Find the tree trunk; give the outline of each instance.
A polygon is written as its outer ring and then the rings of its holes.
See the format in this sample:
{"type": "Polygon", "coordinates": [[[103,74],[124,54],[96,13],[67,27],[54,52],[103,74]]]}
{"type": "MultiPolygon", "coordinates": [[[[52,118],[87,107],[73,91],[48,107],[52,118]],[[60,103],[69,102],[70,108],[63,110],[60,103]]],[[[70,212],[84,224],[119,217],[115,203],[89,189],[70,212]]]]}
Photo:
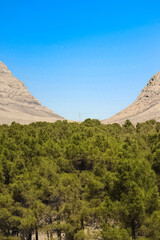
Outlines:
{"type": "Polygon", "coordinates": [[[136,231],[135,226],[135,222],[134,220],[131,224],[132,235],[132,239],[136,239],[136,231]]]}
{"type": "Polygon", "coordinates": [[[61,230],[59,230],[57,231],[58,239],[61,240],[61,230]]]}
{"type": "Polygon", "coordinates": [[[84,222],[82,217],[81,220],[81,227],[84,231],[84,222]]]}
{"type": "Polygon", "coordinates": [[[50,239],[52,240],[53,238],[53,232],[51,230],[50,235],[50,239]]]}
{"type": "Polygon", "coordinates": [[[32,240],[32,233],[30,231],[27,238],[27,240],[32,240]]]}
{"type": "Polygon", "coordinates": [[[38,229],[36,227],[36,240],[38,240],[38,229]]]}
{"type": "Polygon", "coordinates": [[[47,236],[48,240],[49,240],[49,231],[47,231],[47,236]]]}
{"type": "Polygon", "coordinates": [[[20,238],[21,240],[25,240],[25,238],[24,233],[20,233],[20,238]]]}

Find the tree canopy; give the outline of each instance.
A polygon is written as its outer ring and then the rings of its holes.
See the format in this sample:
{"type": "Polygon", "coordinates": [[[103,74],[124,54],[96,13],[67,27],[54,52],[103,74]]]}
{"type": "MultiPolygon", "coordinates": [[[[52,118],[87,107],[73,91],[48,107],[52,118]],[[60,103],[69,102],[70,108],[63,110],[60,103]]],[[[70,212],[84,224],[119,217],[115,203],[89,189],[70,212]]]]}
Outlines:
{"type": "Polygon", "coordinates": [[[31,240],[33,235],[38,240],[40,231],[46,233],[46,239],[56,239],[77,240],[93,239],[112,240],[129,240],[133,239],[146,240],[160,240],[160,123],[152,120],[139,124],[135,127],[128,119],[122,126],[115,124],[103,125],[97,120],[88,119],[81,123],[69,123],[65,121],[58,121],[54,123],[39,122],[28,125],[21,125],[14,122],[10,125],[0,125],[0,239],[12,239],[31,240]]]}

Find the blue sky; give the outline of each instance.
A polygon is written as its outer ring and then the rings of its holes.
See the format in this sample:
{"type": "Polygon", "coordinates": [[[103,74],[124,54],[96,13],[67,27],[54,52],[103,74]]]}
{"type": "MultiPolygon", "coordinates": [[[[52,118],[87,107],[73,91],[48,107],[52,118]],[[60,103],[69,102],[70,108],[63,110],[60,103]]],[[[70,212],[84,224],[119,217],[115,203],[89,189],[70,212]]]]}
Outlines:
{"type": "Polygon", "coordinates": [[[147,1],[136,0],[132,1],[82,0],[56,0],[34,1],[10,0],[4,1],[0,0],[0,60],[5,63],[15,76],[25,83],[30,92],[39,99],[42,104],[47,106],[59,114],[67,118],[75,120],[82,120],[89,117],[93,118],[104,119],[111,116],[126,107],[134,101],[151,76],[160,70],[160,1],[147,1]]]}

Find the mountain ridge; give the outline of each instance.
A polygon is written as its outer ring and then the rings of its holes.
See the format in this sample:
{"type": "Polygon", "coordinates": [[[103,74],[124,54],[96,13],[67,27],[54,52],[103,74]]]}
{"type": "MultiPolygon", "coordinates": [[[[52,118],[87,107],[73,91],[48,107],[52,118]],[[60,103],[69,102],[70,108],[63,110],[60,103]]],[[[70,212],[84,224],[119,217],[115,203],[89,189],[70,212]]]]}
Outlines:
{"type": "Polygon", "coordinates": [[[28,90],[22,81],[19,80],[12,75],[11,71],[9,71],[7,67],[4,63],[0,61],[0,124],[6,123],[9,124],[14,121],[23,124],[28,124],[32,122],[41,121],[54,122],[57,120],[63,120],[64,118],[60,116],[48,108],[44,106],[42,106],[38,99],[33,96],[28,90]]]}
{"type": "MultiPolygon", "coordinates": [[[[44,106],[42,106],[38,99],[31,94],[26,87],[23,82],[14,77],[5,64],[0,61],[0,124],[10,124],[14,121],[23,124],[27,124],[39,121],[54,122],[58,120],[64,120],[64,118],[60,116],[48,108],[44,106]]],[[[142,90],[135,101],[126,108],[113,116],[107,119],[100,121],[104,124],[110,124],[115,123],[122,124],[128,119],[134,124],[144,122],[153,119],[160,122],[160,72],[157,72],[148,82],[146,86],[142,90]]]]}
{"type": "Polygon", "coordinates": [[[102,123],[107,124],[116,123],[123,124],[127,119],[131,121],[134,125],[135,124],[139,122],[145,122],[145,121],[153,119],[157,121],[160,121],[160,72],[157,72],[148,82],[147,84],[142,90],[135,101],[126,108],[108,119],[102,120],[102,123]]]}

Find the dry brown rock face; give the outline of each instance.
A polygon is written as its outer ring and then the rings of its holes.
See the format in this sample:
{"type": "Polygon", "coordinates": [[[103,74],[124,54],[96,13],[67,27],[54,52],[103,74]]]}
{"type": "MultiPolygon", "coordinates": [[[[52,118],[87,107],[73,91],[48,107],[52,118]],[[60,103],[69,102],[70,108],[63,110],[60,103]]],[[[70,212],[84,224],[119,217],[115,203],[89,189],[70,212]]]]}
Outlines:
{"type": "Polygon", "coordinates": [[[14,121],[23,124],[28,124],[32,122],[41,121],[53,122],[57,120],[63,120],[63,118],[55,113],[51,110],[46,107],[42,106],[40,102],[32,95],[30,93],[25,86],[24,83],[19,80],[12,75],[12,74],[4,64],[0,61],[0,124],[7,123],[5,124],[10,124],[14,121]]]}
{"type": "Polygon", "coordinates": [[[133,103],[125,109],[108,119],[101,121],[105,124],[116,123],[122,124],[128,119],[134,124],[138,123],[139,122],[144,122],[148,120],[155,119],[156,121],[160,121],[160,72],[159,72],[151,78],[138,97],[134,103],[133,103]]]}

